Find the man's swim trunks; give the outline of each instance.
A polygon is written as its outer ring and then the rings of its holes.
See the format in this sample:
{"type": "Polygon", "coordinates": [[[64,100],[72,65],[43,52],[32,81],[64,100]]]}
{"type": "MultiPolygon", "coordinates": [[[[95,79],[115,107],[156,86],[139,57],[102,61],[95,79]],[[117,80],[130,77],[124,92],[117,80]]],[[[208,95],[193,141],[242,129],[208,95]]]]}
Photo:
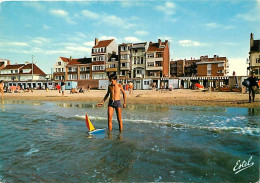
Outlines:
{"type": "Polygon", "coordinates": [[[121,108],[121,105],[120,100],[112,101],[114,100],[109,100],[108,106],[115,108],[121,108]]]}

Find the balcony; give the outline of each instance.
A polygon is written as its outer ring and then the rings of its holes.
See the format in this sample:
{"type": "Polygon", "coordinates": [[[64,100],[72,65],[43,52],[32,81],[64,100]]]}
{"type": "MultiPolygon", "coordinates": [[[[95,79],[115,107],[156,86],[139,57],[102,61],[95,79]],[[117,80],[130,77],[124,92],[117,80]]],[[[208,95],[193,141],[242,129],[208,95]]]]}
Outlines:
{"type": "Polygon", "coordinates": [[[120,67],[120,70],[130,70],[130,67],[120,67]]]}
{"type": "Polygon", "coordinates": [[[119,69],[115,68],[106,68],[106,71],[109,72],[115,72],[119,69]]]}
{"type": "Polygon", "coordinates": [[[163,69],[163,67],[161,66],[156,66],[158,67],[154,66],[148,66],[147,65],[146,70],[151,70],[149,71],[153,70],[157,70],[158,72],[158,70],[162,71],[163,69]]]}
{"type": "Polygon", "coordinates": [[[143,78],[143,75],[141,74],[136,74],[136,78],[143,78]]]}

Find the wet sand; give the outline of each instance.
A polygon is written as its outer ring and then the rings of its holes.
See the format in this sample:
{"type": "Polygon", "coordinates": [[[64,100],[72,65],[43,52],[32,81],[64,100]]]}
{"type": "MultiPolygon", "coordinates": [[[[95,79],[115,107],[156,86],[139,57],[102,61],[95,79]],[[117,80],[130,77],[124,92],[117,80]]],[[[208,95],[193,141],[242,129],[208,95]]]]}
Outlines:
{"type": "MultiPolygon", "coordinates": [[[[184,105],[207,106],[223,106],[246,107],[259,107],[260,102],[259,99],[259,94],[256,94],[256,102],[252,103],[248,103],[248,94],[245,94],[233,92],[211,92],[207,91],[205,92],[198,90],[181,89],[177,89],[172,91],[164,91],[138,90],[134,90],[134,93],[130,95],[126,90],[127,104],[161,104],[184,105]]],[[[96,101],[94,102],[102,101],[106,93],[106,90],[92,90],[88,92],[82,93],[70,94],[69,90],[64,91],[66,96],[62,97],[58,90],[50,90],[47,92],[44,90],[36,90],[32,93],[25,92],[21,91],[20,93],[5,93],[4,98],[6,100],[26,100],[49,101],[96,101]]]]}

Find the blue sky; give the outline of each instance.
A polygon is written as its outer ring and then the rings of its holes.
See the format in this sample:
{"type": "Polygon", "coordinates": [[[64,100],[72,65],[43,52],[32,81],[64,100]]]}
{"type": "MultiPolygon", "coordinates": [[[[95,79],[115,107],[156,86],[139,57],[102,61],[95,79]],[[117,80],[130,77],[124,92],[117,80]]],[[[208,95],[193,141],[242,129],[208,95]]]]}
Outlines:
{"type": "Polygon", "coordinates": [[[248,58],[250,32],[254,33],[254,39],[260,39],[260,0],[171,0],[173,1],[153,0],[140,1],[134,0],[123,0],[119,1],[113,0],[93,1],[8,1],[0,2],[0,58],[11,60],[11,64],[29,62],[34,54],[34,60],[43,71],[47,73],[51,73],[51,69],[59,56],[78,58],[87,57],[91,57],[91,47],[93,46],[95,37],[101,40],[115,38],[117,43],[150,41],[157,42],[159,37],[163,41],[166,39],[170,41],[170,55],[172,60],[183,59],[198,58],[203,55],[208,55],[213,58],[213,55],[225,56],[229,59],[230,65],[230,76],[234,70],[239,75],[246,75],[246,58],[248,58]]]}

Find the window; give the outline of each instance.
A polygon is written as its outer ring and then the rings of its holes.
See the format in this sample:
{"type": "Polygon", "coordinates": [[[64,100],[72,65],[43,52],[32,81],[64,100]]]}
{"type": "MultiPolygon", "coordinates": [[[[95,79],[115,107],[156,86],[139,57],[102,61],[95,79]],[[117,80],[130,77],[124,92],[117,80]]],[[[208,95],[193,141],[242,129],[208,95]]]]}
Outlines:
{"type": "Polygon", "coordinates": [[[224,63],[220,63],[219,62],[218,67],[224,67],[224,63]]]}
{"type": "Polygon", "coordinates": [[[61,65],[61,62],[58,62],[57,65],[61,65]]]}
{"type": "Polygon", "coordinates": [[[58,68],[58,72],[61,72],[61,68],[58,68]]]}
{"type": "Polygon", "coordinates": [[[147,53],[147,57],[150,58],[154,58],[154,54],[153,53],[149,53],[148,55],[147,53]]]}
{"type": "Polygon", "coordinates": [[[149,85],[149,81],[144,81],[144,85],[149,85]]]}
{"type": "Polygon", "coordinates": [[[128,59],[129,57],[130,56],[126,54],[122,54],[124,55],[121,55],[121,59],[128,59]]]}
{"type": "Polygon", "coordinates": [[[137,64],[140,64],[140,57],[137,57],[137,64]]]}
{"type": "Polygon", "coordinates": [[[207,70],[211,70],[211,64],[207,64],[207,70]]]}
{"type": "Polygon", "coordinates": [[[70,74],[68,75],[70,80],[76,80],[77,78],[77,74],[70,74]]]}
{"type": "Polygon", "coordinates": [[[141,57],[141,64],[145,63],[143,61],[143,57],[141,57]]]}
{"type": "Polygon", "coordinates": [[[137,75],[138,74],[142,74],[142,70],[136,70],[137,75]]]}
{"type": "Polygon", "coordinates": [[[218,73],[223,73],[223,70],[218,70],[217,74],[218,73]]]}
{"type": "Polygon", "coordinates": [[[207,75],[211,75],[211,70],[207,70],[207,75]]]}
{"type": "Polygon", "coordinates": [[[121,49],[121,51],[126,51],[127,50],[127,46],[122,46],[121,49]]]}
{"type": "Polygon", "coordinates": [[[121,71],[120,74],[122,75],[126,75],[126,71],[121,71]]]}
{"type": "Polygon", "coordinates": [[[116,68],[116,64],[111,64],[110,63],[109,68],[116,68]]]}
{"type": "Polygon", "coordinates": [[[70,67],[68,67],[68,72],[72,72],[72,68],[70,67]]]}
{"type": "Polygon", "coordinates": [[[260,58],[257,58],[256,61],[256,63],[260,63],[260,58]]]}
{"type": "Polygon", "coordinates": [[[134,64],[136,64],[136,57],[134,57],[134,64]]]}
{"type": "Polygon", "coordinates": [[[162,54],[160,53],[158,53],[157,57],[162,57],[162,54]]]}
{"type": "Polygon", "coordinates": [[[104,70],[104,65],[99,65],[101,66],[97,65],[96,66],[92,66],[92,70],[95,71],[99,71],[104,70]]]}
{"type": "Polygon", "coordinates": [[[148,67],[154,67],[154,62],[148,62],[148,67]]]}
{"type": "Polygon", "coordinates": [[[80,74],[80,79],[89,79],[89,74],[80,74]]]}

